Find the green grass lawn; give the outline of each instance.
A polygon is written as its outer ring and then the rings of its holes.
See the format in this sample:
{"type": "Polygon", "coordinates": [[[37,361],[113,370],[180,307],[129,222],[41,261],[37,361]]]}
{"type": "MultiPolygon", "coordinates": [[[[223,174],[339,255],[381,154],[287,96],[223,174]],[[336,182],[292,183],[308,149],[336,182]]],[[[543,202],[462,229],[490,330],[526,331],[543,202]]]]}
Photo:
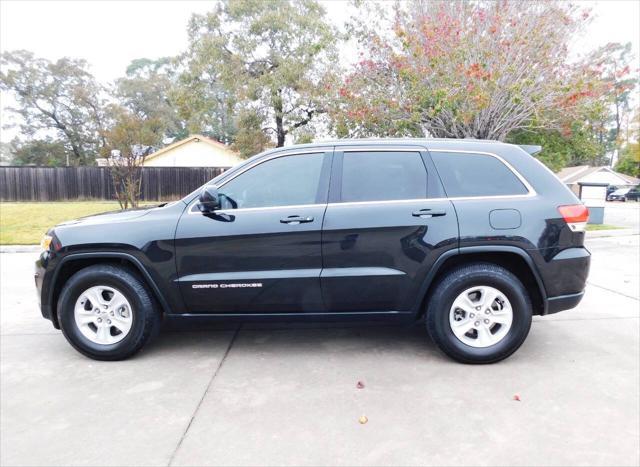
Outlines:
{"type": "Polygon", "coordinates": [[[0,245],[18,245],[39,244],[42,237],[50,227],[64,221],[102,212],[120,210],[118,202],[96,201],[80,201],[76,202],[0,202],[0,245]]]}
{"type": "Polygon", "coordinates": [[[587,231],[610,230],[623,229],[623,227],[616,226],[605,224],[589,224],[585,227],[587,231]]]}

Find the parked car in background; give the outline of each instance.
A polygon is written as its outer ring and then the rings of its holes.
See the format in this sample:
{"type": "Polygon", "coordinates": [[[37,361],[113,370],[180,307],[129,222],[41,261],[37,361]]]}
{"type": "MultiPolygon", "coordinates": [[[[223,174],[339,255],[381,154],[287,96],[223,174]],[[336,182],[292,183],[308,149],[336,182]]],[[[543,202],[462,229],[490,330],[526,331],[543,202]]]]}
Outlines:
{"type": "Polygon", "coordinates": [[[636,201],[636,202],[640,201],[640,187],[636,186],[627,192],[626,196],[625,194],[626,199],[632,201],[636,201]]]}
{"type": "Polygon", "coordinates": [[[619,188],[607,195],[607,201],[620,201],[624,202],[627,200],[627,196],[625,196],[629,193],[630,189],[631,188],[619,188]]]}
{"type": "Polygon", "coordinates": [[[609,185],[606,190],[606,196],[608,197],[610,194],[619,189],[619,187],[614,185],[609,185]]]}
{"type": "Polygon", "coordinates": [[[533,315],[546,315],[575,307],[582,300],[590,263],[590,252],[583,246],[588,210],[550,170],[518,146],[492,141],[433,139],[405,140],[344,140],[274,149],[258,155],[225,172],[185,199],[157,207],[99,215],[61,224],[47,232],[34,275],[43,314],[79,352],[98,360],[120,360],[137,352],[158,329],[162,317],[205,317],[226,320],[364,319],[423,320],[434,342],[449,356],[464,363],[492,363],[506,358],[519,348],[529,333],[533,315]]]}

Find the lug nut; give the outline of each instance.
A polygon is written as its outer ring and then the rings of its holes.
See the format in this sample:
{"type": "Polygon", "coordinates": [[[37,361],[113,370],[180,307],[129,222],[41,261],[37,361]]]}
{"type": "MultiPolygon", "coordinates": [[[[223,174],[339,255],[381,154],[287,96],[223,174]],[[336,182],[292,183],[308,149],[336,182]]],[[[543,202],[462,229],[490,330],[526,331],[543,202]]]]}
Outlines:
{"type": "Polygon", "coordinates": [[[97,319],[98,323],[101,323],[103,321],[101,320],[103,319],[99,318],[97,319]]]}
{"type": "Polygon", "coordinates": [[[109,307],[106,305],[104,305],[104,308],[106,309],[109,307]]]}
{"type": "Polygon", "coordinates": [[[479,311],[481,308],[481,306],[477,306],[476,309],[477,310],[479,311]]]}
{"type": "Polygon", "coordinates": [[[489,324],[489,320],[487,319],[485,319],[484,322],[485,324],[489,324]]]}
{"type": "Polygon", "coordinates": [[[480,324],[479,320],[478,322],[477,320],[474,324],[475,327],[478,327],[480,324]]]}
{"type": "Polygon", "coordinates": [[[111,320],[107,319],[107,324],[111,324],[111,320]]]}
{"type": "Polygon", "coordinates": [[[114,312],[112,310],[110,313],[111,316],[114,316],[114,312]]]}
{"type": "Polygon", "coordinates": [[[474,312],[473,314],[472,312],[470,315],[471,318],[474,318],[475,316],[474,312]]]}

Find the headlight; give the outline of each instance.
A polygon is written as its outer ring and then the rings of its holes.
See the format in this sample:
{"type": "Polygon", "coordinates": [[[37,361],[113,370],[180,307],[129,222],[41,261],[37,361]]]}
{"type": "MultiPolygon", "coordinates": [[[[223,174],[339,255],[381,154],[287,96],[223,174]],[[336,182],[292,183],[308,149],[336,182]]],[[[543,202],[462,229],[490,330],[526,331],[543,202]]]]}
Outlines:
{"type": "Polygon", "coordinates": [[[47,251],[49,250],[53,237],[49,235],[45,234],[42,239],[40,245],[42,250],[47,251]]]}

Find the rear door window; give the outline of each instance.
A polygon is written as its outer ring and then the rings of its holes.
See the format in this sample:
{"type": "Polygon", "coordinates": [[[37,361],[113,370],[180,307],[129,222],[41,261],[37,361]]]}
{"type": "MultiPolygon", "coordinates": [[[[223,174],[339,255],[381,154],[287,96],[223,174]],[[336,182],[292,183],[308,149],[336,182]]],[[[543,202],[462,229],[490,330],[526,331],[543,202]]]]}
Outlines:
{"type": "Polygon", "coordinates": [[[355,152],[344,152],[341,191],[341,201],[346,202],[380,201],[389,200],[416,199],[425,198],[427,193],[427,173],[420,153],[405,151],[357,151],[355,152]]]}
{"type": "Polygon", "coordinates": [[[527,188],[511,169],[497,158],[486,154],[470,153],[440,152],[434,151],[430,153],[444,185],[445,191],[449,197],[476,197],[522,195],[528,193],[527,188]]]}

